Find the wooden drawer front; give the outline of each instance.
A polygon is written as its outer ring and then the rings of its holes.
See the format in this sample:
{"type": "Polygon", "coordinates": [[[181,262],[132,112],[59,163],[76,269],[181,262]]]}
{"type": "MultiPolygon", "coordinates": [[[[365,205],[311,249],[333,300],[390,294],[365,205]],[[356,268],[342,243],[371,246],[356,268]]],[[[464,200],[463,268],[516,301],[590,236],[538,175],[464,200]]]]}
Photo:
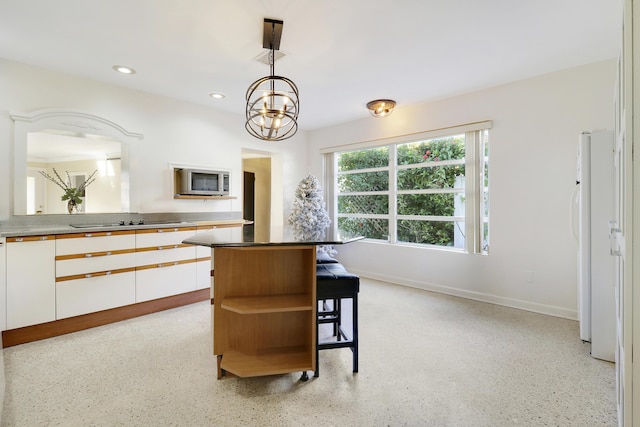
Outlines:
{"type": "Polygon", "coordinates": [[[185,227],[183,228],[157,229],[145,230],[137,230],[136,235],[136,248],[142,248],[175,244],[180,244],[183,240],[196,234],[195,227],[185,227]]]}
{"type": "Polygon", "coordinates": [[[103,256],[101,252],[97,255],[93,254],[89,257],[65,259],[56,261],[56,277],[60,277],[97,272],[114,270],[126,268],[135,268],[135,254],[132,250],[124,253],[117,253],[107,252],[103,256]]]}
{"type": "Polygon", "coordinates": [[[71,317],[135,303],[135,271],[130,271],[122,273],[58,282],[56,286],[56,299],[57,319],[71,317]]]}
{"type": "Polygon", "coordinates": [[[196,290],[196,263],[191,262],[182,264],[152,268],[148,268],[136,270],[136,302],[146,301],[179,294],[196,290]]]}
{"type": "Polygon", "coordinates": [[[138,249],[136,252],[136,266],[154,265],[157,264],[185,260],[193,260],[195,257],[195,248],[191,245],[183,245],[176,248],[173,246],[163,246],[156,248],[146,248],[142,250],[138,249]]]}
{"type": "Polygon", "coordinates": [[[135,248],[135,234],[133,230],[126,232],[112,232],[90,233],[76,233],[63,235],[56,240],[56,256],[99,252],[133,249],[135,248]]]}
{"type": "Polygon", "coordinates": [[[55,241],[56,237],[55,235],[36,235],[34,236],[27,236],[11,237],[7,237],[6,240],[7,243],[20,243],[27,242],[48,241],[50,240],[55,241]]]}

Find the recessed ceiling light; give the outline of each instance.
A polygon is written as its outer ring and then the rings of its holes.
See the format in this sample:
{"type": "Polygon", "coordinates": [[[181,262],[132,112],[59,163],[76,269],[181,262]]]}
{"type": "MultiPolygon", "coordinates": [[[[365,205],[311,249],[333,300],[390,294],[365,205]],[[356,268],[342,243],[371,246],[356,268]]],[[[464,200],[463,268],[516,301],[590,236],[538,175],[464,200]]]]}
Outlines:
{"type": "Polygon", "coordinates": [[[136,70],[130,67],[121,65],[115,65],[111,68],[117,72],[124,74],[135,74],[136,72],[136,70]]]}
{"type": "Polygon", "coordinates": [[[219,92],[211,92],[210,91],[209,96],[216,99],[223,99],[227,96],[223,93],[219,92]]]}

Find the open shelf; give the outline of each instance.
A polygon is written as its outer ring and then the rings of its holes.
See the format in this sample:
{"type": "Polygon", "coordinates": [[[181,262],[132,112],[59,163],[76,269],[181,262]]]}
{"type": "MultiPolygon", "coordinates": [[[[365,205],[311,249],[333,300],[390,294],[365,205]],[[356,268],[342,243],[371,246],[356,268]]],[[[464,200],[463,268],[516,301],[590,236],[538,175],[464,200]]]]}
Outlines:
{"type": "Polygon", "coordinates": [[[219,357],[219,379],[223,370],[244,377],[282,374],[290,372],[315,370],[316,305],[315,274],[316,259],[314,246],[300,245],[259,245],[244,247],[215,247],[215,279],[213,313],[213,334],[214,354],[219,357]]]}
{"type": "Polygon", "coordinates": [[[292,372],[314,370],[315,368],[313,365],[309,350],[302,347],[285,347],[281,348],[259,350],[250,354],[235,350],[227,350],[224,354],[221,361],[221,368],[240,377],[246,377],[281,374],[292,372]]]}
{"type": "Polygon", "coordinates": [[[217,196],[187,195],[175,194],[173,199],[193,199],[214,200],[215,200],[237,199],[237,197],[235,196],[217,196]]]}
{"type": "Polygon", "coordinates": [[[228,297],[222,300],[221,304],[221,308],[241,314],[255,314],[312,310],[311,296],[304,294],[295,294],[293,295],[279,295],[257,296],[233,297],[228,297]]]}

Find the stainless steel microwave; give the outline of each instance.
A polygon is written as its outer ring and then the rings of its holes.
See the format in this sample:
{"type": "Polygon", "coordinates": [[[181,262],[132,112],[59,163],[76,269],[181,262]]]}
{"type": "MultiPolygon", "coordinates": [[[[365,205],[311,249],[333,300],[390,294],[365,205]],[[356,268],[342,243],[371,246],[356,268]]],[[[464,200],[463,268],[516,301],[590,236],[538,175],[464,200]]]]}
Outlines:
{"type": "Polygon", "coordinates": [[[193,169],[177,169],[179,180],[179,195],[186,195],[220,196],[229,194],[229,181],[230,173],[227,171],[220,171],[193,169]]]}

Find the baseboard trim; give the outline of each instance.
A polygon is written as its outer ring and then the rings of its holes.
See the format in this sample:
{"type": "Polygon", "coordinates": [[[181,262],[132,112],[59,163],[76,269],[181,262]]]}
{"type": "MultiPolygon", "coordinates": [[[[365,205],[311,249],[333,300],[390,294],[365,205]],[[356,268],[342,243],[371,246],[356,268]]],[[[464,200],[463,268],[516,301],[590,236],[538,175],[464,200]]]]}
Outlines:
{"type": "Polygon", "coordinates": [[[2,347],[4,348],[30,342],[79,331],[137,317],[210,299],[210,289],[206,288],[191,292],[106,310],[35,325],[10,330],[2,331],[2,347]]]}
{"type": "Polygon", "coordinates": [[[350,271],[362,277],[383,281],[395,284],[459,297],[528,311],[571,320],[578,320],[578,315],[576,310],[555,306],[547,305],[489,294],[444,286],[426,282],[420,282],[389,276],[362,271],[350,267],[350,271]]]}

